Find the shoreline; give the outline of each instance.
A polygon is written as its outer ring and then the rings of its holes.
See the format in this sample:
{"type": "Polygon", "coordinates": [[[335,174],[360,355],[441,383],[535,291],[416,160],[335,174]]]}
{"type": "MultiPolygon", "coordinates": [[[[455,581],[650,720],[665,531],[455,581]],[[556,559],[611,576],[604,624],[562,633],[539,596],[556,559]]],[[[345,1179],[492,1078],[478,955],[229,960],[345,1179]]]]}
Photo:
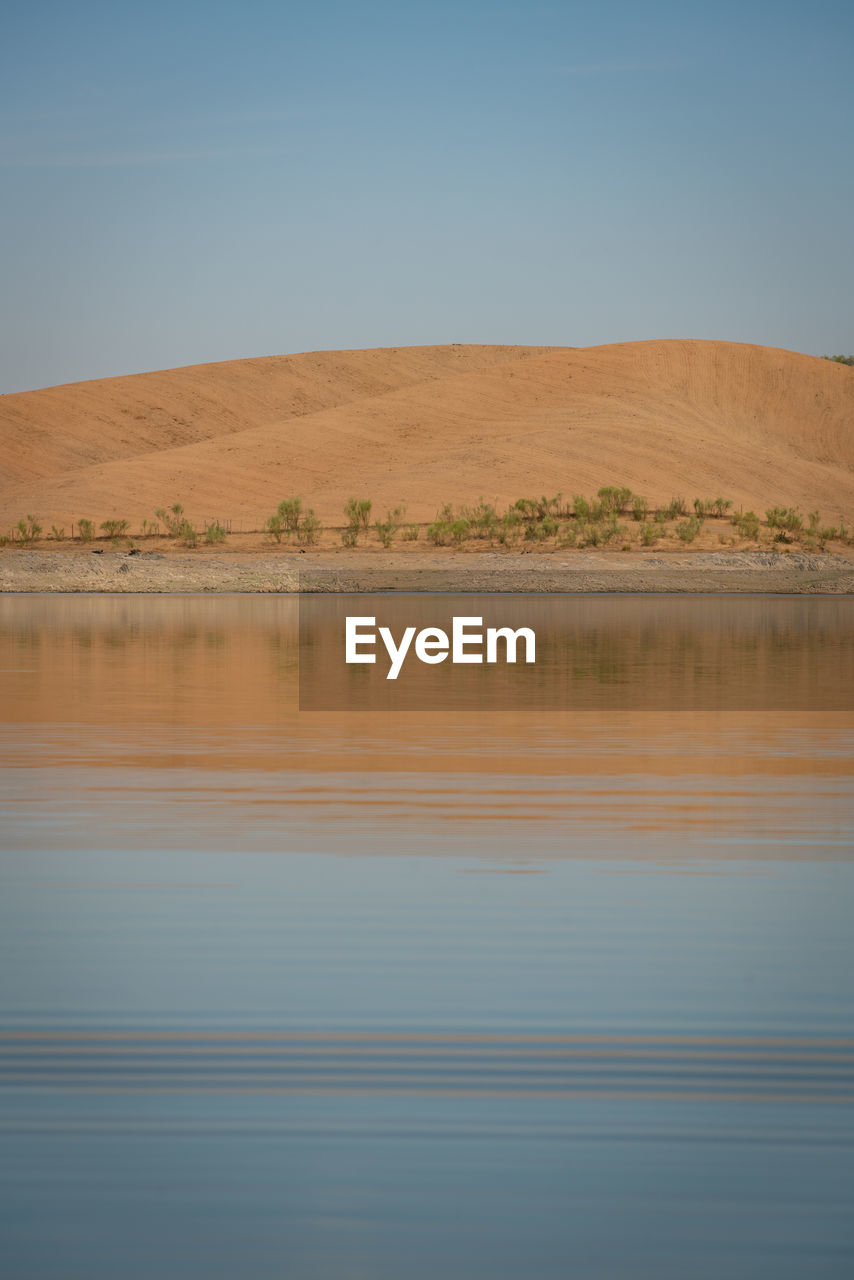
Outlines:
{"type": "Polygon", "coordinates": [[[7,594],[49,593],[190,594],[259,594],[362,593],[383,591],[485,593],[791,594],[830,595],[854,593],[854,558],[831,553],[743,551],[616,552],[592,550],[539,553],[482,551],[378,552],[304,551],[232,553],[219,551],[167,552],[6,550],[0,556],[0,592],[7,594]]]}

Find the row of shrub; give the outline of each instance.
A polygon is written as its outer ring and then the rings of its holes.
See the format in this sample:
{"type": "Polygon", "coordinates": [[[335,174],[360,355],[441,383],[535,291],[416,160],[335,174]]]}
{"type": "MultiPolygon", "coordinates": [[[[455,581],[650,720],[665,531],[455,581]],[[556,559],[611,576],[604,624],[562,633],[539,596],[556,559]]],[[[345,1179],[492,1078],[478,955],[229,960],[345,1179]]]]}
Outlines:
{"type": "MultiPolygon", "coordinates": [[[[543,543],[551,540],[561,547],[627,545],[633,534],[620,518],[630,519],[638,526],[637,535],[641,545],[650,546],[669,534],[665,526],[677,522],[672,532],[680,540],[689,544],[698,537],[707,519],[729,520],[738,538],[756,542],[764,527],[772,532],[773,542],[823,546],[835,540],[854,546],[854,538],[846,526],[823,526],[818,510],[804,515],[796,508],[775,506],[766,510],[764,523],[754,511],[732,512],[733,501],[723,498],[694,498],[690,508],[686,499],[677,495],[661,507],[653,508],[646,498],[626,487],[602,486],[593,498],[575,494],[570,501],[558,493],[552,497],[519,498],[502,512],[482,498],[472,506],[445,504],[425,529],[426,540],[434,546],[460,545],[469,540],[483,540],[510,547],[518,542],[543,543]]],[[[422,526],[404,521],[405,508],[399,506],[372,521],[373,502],[365,498],[349,498],[344,506],[343,546],[353,548],[373,530],[383,547],[389,548],[399,533],[404,541],[417,541],[422,526]]],[[[141,537],[167,536],[189,547],[224,544],[228,531],[220,520],[208,522],[200,533],[187,518],[181,503],[157,509],[153,521],[143,520],[141,537]]],[[[294,538],[302,545],[316,545],[324,529],[312,508],[304,511],[299,496],[283,500],[263,526],[267,537],[278,544],[294,538]]],[[[42,525],[29,513],[0,542],[31,545],[43,535],[42,525]]],[[[99,525],[100,534],[117,546],[124,537],[132,547],[127,519],[107,519],[99,525]]],[[[76,522],[76,536],[86,544],[99,536],[94,522],[84,517],[76,522]]],[[[52,525],[48,537],[58,542],[65,539],[65,529],[52,525]]]]}

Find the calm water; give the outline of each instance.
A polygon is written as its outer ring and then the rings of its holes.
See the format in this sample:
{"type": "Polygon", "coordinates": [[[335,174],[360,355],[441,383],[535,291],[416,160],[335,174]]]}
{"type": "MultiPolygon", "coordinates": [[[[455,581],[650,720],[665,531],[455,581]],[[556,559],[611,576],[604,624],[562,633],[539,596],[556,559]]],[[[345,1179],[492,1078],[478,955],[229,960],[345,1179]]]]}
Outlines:
{"type": "MultiPolygon", "coordinates": [[[[651,600],[600,598],[585,603],[587,698],[573,710],[509,702],[498,711],[298,711],[298,606],[286,597],[162,598],[0,597],[0,1243],[5,1273],[18,1277],[367,1277],[848,1277],[854,1273],[854,825],[851,687],[853,600],[651,600]],[[615,662],[635,701],[594,697],[615,662]],[[747,669],[753,687],[791,691],[738,705],[747,669]],[[687,650],[694,656],[683,688],[671,676],[687,650]],[[671,672],[660,703],[649,688],[671,672]]],[[[578,629],[577,602],[514,600],[516,626],[536,607],[560,644],[561,625],[578,629]]]]}

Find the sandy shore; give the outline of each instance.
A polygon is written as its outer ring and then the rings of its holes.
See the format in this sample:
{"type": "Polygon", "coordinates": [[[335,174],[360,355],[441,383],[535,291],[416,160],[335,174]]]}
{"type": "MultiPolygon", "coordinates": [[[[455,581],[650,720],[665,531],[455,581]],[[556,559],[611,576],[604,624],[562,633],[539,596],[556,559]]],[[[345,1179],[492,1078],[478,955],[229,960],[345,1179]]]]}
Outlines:
{"type": "Polygon", "coordinates": [[[592,550],[546,554],[441,552],[392,553],[287,550],[236,554],[222,551],[158,552],[5,550],[0,556],[0,591],[30,593],[261,593],[402,591],[519,592],[743,593],[854,594],[854,558],[832,554],[752,552],[717,552],[629,553],[592,550]]]}

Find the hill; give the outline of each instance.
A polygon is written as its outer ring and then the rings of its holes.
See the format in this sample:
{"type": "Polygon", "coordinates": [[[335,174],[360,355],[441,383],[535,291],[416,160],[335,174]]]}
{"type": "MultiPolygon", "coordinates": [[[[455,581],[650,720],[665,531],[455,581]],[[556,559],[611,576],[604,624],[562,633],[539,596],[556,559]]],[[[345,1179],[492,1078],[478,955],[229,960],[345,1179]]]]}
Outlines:
{"type": "Polygon", "coordinates": [[[760,511],[772,503],[820,509],[826,521],[854,515],[854,371],[826,360],[772,348],[711,341],[659,340],[580,349],[478,346],[450,346],[313,353],[236,361],[68,385],[0,397],[0,530],[30,511],[44,523],[126,516],[136,525],[158,507],[181,501],[192,521],[218,518],[257,528],[283,497],[300,494],[325,523],[341,524],[343,502],[351,495],[373,498],[375,512],[404,503],[412,520],[430,519],[441,504],[485,499],[503,504],[528,495],[593,492],[603,484],[624,484],[655,502],[677,495],[727,498],[760,511]]]}

